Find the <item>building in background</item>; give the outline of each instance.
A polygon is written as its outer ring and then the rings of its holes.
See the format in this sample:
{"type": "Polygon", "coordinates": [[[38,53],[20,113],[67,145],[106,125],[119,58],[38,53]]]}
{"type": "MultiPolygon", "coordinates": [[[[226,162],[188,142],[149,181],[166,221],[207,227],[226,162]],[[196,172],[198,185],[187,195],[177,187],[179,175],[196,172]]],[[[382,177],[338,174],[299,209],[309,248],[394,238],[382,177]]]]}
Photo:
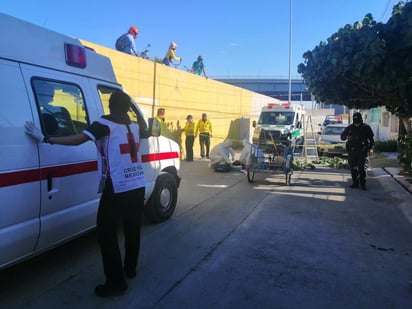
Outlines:
{"type": "Polygon", "coordinates": [[[365,122],[369,124],[372,129],[374,133],[375,140],[379,140],[383,141],[390,140],[397,140],[399,135],[399,124],[400,122],[399,117],[387,111],[385,107],[381,105],[381,107],[372,108],[368,110],[361,110],[362,115],[365,122]]]}
{"type": "MultiPolygon", "coordinates": [[[[217,78],[216,80],[239,87],[284,101],[288,101],[289,95],[289,78],[217,78]]],[[[348,113],[348,109],[344,106],[335,104],[321,103],[317,103],[314,98],[310,93],[304,80],[300,78],[291,79],[291,103],[300,103],[304,105],[306,109],[334,109],[336,115],[340,115],[348,113]]]]}
{"type": "MultiPolygon", "coordinates": [[[[314,126],[318,126],[324,119],[328,115],[336,115],[343,116],[344,123],[350,122],[349,116],[350,112],[346,106],[335,104],[323,103],[317,103],[311,95],[303,79],[296,78],[291,80],[291,103],[300,103],[304,105],[307,110],[317,110],[307,113],[311,115],[314,126]]],[[[289,93],[289,78],[217,78],[216,80],[274,98],[283,101],[288,101],[289,93]]],[[[377,140],[392,140],[398,138],[399,128],[399,118],[387,111],[385,107],[379,107],[361,111],[365,120],[371,127],[377,140]]]]}
{"type": "MultiPolygon", "coordinates": [[[[218,78],[216,80],[242,88],[255,92],[283,101],[288,101],[289,95],[289,79],[285,78],[218,78]]],[[[307,108],[316,109],[320,107],[314,100],[309,92],[303,79],[291,79],[291,101],[294,103],[302,103],[307,108]]]]}

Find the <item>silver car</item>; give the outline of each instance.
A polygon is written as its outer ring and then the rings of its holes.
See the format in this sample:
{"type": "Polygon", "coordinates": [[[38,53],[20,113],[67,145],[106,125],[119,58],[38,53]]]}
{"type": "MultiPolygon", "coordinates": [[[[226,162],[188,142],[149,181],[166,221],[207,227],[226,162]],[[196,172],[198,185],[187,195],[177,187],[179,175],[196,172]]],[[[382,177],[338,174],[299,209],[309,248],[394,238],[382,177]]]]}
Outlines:
{"type": "Polygon", "coordinates": [[[348,125],[346,124],[330,124],[323,128],[320,134],[318,141],[318,155],[321,156],[325,154],[347,155],[346,147],[346,143],[340,139],[340,135],[348,125]]]}

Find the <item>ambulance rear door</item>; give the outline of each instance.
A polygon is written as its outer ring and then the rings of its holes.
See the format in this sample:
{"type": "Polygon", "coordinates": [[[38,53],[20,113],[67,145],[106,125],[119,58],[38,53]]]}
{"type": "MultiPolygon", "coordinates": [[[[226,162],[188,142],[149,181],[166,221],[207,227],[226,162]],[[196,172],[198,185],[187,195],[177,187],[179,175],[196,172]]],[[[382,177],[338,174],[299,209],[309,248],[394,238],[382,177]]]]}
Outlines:
{"type": "MultiPolygon", "coordinates": [[[[77,235],[95,226],[96,214],[99,196],[97,192],[97,161],[95,145],[90,141],[78,146],[51,145],[46,143],[39,143],[40,178],[41,206],[40,214],[41,228],[37,249],[41,250],[77,235]]],[[[90,96],[90,91],[97,91],[89,89],[88,78],[29,65],[22,65],[22,70],[34,113],[33,121],[42,131],[44,135],[55,136],[66,136],[76,134],[83,131],[90,123],[90,114],[96,111],[96,104],[90,96]]]]}

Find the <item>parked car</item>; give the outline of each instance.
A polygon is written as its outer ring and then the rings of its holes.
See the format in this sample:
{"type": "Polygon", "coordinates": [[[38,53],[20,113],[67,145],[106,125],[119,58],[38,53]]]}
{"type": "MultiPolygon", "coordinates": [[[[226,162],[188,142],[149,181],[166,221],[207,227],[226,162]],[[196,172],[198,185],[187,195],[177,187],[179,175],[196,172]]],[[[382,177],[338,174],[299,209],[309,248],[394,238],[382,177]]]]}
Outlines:
{"type": "Polygon", "coordinates": [[[320,129],[319,131],[320,135],[323,129],[324,130],[325,127],[330,124],[342,124],[343,122],[341,117],[340,116],[328,115],[325,118],[325,119],[322,124],[319,124],[320,129]]]}
{"type": "Polygon", "coordinates": [[[345,142],[341,140],[340,136],[341,134],[347,126],[346,124],[330,124],[323,128],[323,129],[320,133],[318,144],[318,155],[321,156],[325,154],[347,155],[346,149],[345,142]]]}

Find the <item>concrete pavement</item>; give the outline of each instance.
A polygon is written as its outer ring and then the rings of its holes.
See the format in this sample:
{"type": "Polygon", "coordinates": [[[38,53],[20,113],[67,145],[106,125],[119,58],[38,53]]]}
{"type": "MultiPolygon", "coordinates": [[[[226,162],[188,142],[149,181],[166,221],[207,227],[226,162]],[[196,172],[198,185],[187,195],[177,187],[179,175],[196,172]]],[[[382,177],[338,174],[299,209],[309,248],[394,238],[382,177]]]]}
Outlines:
{"type": "Polygon", "coordinates": [[[350,183],[349,171],[332,169],[320,166],[313,170],[298,171],[292,176],[292,186],[285,186],[283,178],[258,176],[255,183],[249,184],[241,172],[215,173],[207,167],[208,161],[199,160],[195,162],[182,162],[182,185],[179,191],[179,204],[175,214],[169,221],[159,225],[145,225],[142,232],[142,247],[138,278],[129,281],[129,290],[123,296],[107,299],[98,299],[93,294],[93,287],[103,279],[97,245],[92,234],[78,240],[1,275],[9,277],[0,288],[0,308],[243,308],[410,308],[412,297],[408,284],[412,277],[412,266],[411,262],[412,216],[409,212],[410,194],[390,175],[382,169],[369,170],[368,191],[347,188],[350,183]]]}

